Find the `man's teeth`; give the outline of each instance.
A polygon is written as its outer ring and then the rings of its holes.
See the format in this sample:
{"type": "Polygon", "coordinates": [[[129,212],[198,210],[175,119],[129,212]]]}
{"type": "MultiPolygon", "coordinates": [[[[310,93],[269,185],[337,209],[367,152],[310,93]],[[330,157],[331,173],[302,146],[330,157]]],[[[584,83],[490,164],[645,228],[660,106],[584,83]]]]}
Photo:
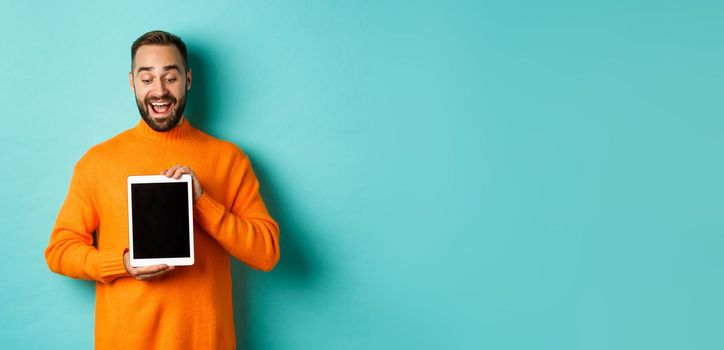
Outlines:
{"type": "Polygon", "coordinates": [[[167,101],[163,102],[150,102],[151,108],[155,113],[165,113],[170,109],[170,105],[171,103],[167,101]]]}

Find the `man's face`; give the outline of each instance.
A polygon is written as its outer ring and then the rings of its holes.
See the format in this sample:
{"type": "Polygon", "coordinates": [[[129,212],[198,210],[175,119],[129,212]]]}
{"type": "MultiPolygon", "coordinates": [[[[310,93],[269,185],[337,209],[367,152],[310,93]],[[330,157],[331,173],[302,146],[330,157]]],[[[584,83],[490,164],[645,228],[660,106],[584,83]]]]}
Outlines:
{"type": "Polygon", "coordinates": [[[181,55],[176,47],[172,45],[143,45],[137,50],[129,77],[131,87],[134,92],[137,105],[143,120],[153,129],[157,131],[168,131],[178,124],[183,115],[186,99],[186,93],[191,85],[191,70],[186,71],[181,55]]]}

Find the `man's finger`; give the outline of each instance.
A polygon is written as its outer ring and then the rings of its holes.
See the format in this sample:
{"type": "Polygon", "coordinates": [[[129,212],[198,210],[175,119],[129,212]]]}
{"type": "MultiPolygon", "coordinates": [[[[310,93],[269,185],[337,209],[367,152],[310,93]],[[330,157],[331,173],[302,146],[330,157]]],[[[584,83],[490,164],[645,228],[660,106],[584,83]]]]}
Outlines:
{"type": "Polygon", "coordinates": [[[178,167],[180,168],[176,169],[173,175],[173,178],[178,179],[180,178],[182,174],[186,174],[189,173],[187,168],[183,167],[178,167]]]}
{"type": "Polygon", "coordinates": [[[141,267],[133,268],[134,275],[138,276],[141,275],[156,273],[156,272],[165,270],[166,269],[170,266],[163,264],[159,265],[145,266],[141,267]]]}
{"type": "Polygon", "coordinates": [[[178,168],[182,166],[179,165],[175,165],[170,168],[165,170],[162,174],[168,177],[172,177],[178,168]]]}
{"type": "Polygon", "coordinates": [[[137,276],[138,279],[143,280],[148,280],[156,278],[165,274],[173,270],[173,269],[169,267],[168,269],[162,270],[154,273],[137,276]]]}

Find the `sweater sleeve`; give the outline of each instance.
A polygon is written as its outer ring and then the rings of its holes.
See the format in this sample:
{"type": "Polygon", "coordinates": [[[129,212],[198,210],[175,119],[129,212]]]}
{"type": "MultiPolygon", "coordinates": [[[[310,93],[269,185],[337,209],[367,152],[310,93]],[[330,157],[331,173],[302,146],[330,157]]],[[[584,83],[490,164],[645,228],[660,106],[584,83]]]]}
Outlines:
{"type": "Polygon", "coordinates": [[[229,170],[229,179],[226,190],[231,192],[229,198],[232,198],[230,205],[225,205],[216,200],[205,191],[194,205],[194,219],[200,226],[221,244],[231,255],[253,268],[264,271],[270,271],[276,264],[280,258],[279,243],[279,229],[277,223],[271,218],[259,193],[259,183],[252,169],[249,159],[242,153],[238,153],[229,170]]]}
{"type": "Polygon", "coordinates": [[[91,195],[91,191],[84,180],[78,163],[75,168],[68,193],[60,210],[50,237],[50,241],[45,251],[46,261],[51,271],[74,278],[93,280],[109,283],[119,277],[128,275],[123,262],[123,256],[125,249],[109,249],[99,250],[94,247],[92,233],[98,228],[99,218],[95,209],[91,195]]]}

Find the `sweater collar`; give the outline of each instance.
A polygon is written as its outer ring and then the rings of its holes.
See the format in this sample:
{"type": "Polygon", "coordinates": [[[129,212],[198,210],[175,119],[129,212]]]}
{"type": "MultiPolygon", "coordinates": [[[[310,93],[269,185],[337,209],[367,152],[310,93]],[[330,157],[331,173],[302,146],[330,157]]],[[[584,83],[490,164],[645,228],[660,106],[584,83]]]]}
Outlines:
{"type": "Polygon", "coordinates": [[[145,121],[141,119],[134,128],[130,129],[136,134],[147,139],[155,141],[171,141],[181,139],[190,134],[193,130],[193,128],[186,118],[182,118],[182,121],[172,129],[164,132],[156,131],[149,127],[145,121]]]}

